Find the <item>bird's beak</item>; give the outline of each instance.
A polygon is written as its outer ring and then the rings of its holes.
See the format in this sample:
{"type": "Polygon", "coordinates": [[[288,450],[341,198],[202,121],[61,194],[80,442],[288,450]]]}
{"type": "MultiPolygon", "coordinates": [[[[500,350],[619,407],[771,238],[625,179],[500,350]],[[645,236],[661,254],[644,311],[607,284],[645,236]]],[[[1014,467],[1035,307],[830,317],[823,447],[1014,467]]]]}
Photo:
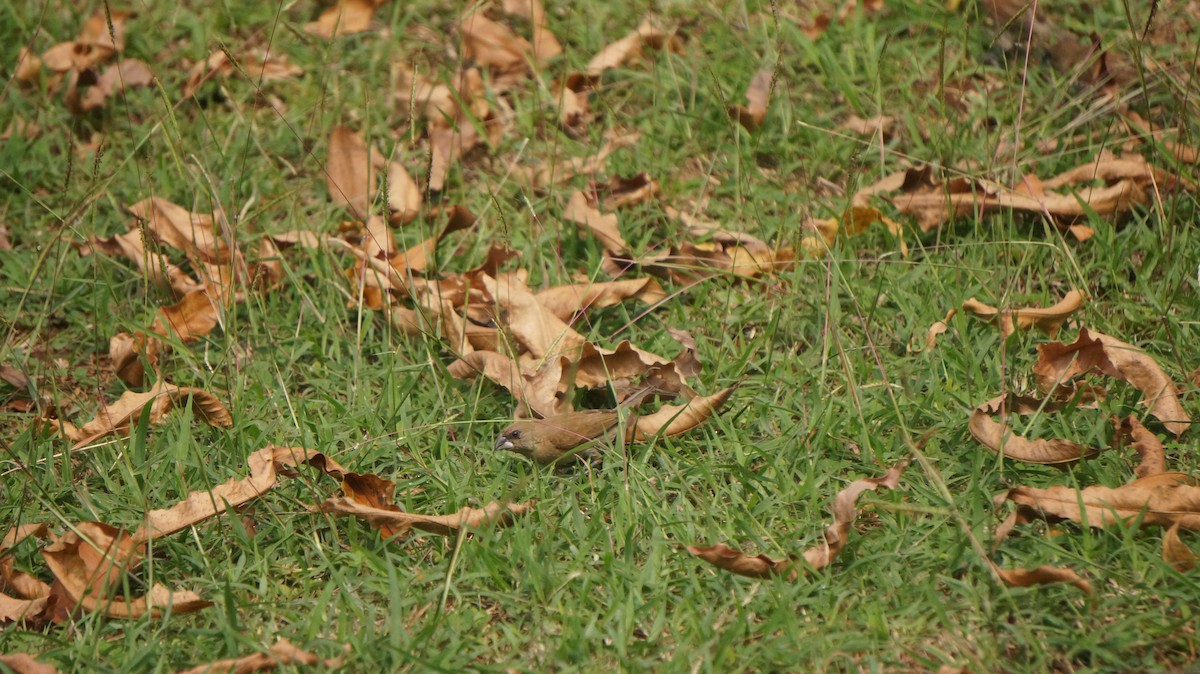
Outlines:
{"type": "Polygon", "coordinates": [[[513,450],[514,446],[510,439],[503,435],[502,435],[497,438],[494,447],[495,451],[513,450]]]}

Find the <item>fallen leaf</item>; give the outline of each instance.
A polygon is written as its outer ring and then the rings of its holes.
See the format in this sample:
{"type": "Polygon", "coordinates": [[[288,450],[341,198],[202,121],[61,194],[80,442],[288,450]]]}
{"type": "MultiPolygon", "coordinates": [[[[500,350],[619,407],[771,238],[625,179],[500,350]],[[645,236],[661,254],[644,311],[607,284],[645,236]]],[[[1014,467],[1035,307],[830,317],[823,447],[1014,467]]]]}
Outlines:
{"type": "Polygon", "coordinates": [[[216,264],[227,264],[232,260],[229,246],[214,233],[214,214],[194,213],[161,197],[151,197],[126,207],[128,211],[144,225],[146,229],[159,241],[182,251],[192,260],[216,264]]]}
{"type": "Polygon", "coordinates": [[[334,127],[330,133],[326,174],[326,183],[332,200],[337,204],[346,206],[354,218],[366,221],[377,186],[377,171],[383,167],[383,159],[373,148],[369,148],[361,134],[340,125],[334,127]]]}
{"type": "Polygon", "coordinates": [[[990,322],[999,324],[1003,335],[1007,337],[1018,329],[1025,330],[1034,327],[1053,338],[1068,318],[1083,307],[1084,295],[1076,290],[1071,290],[1056,304],[1048,308],[1028,307],[1009,310],[1000,310],[980,302],[973,297],[965,301],[962,306],[965,312],[990,322]]]}
{"type": "Polygon", "coordinates": [[[655,304],[666,298],[666,293],[656,279],[646,277],[606,282],[591,282],[556,286],[537,292],[535,296],[539,304],[562,321],[569,321],[575,316],[586,313],[587,311],[616,305],[627,299],[636,299],[649,304],[655,304]]]}
{"type": "Polygon", "coordinates": [[[1164,536],[1163,543],[1163,559],[1177,571],[1185,573],[1195,567],[1199,558],[1179,537],[1180,524],[1176,523],[1170,527],[1164,536]]]}
{"type": "Polygon", "coordinates": [[[255,86],[269,82],[300,77],[304,73],[301,68],[291,63],[285,54],[269,51],[250,54],[240,58],[240,62],[236,63],[230,60],[230,54],[221,48],[212,52],[208,58],[193,65],[189,72],[183,91],[183,96],[190,99],[207,82],[218,77],[226,78],[237,72],[243,73],[255,86]]]}
{"type": "Polygon", "coordinates": [[[13,654],[0,655],[0,664],[11,670],[16,674],[56,674],[60,671],[54,666],[38,662],[34,657],[26,653],[11,653],[13,654]]]}
{"type": "Polygon", "coordinates": [[[80,100],[78,109],[72,112],[88,112],[103,107],[109,98],[130,88],[151,86],[155,78],[148,65],[142,61],[135,59],[123,59],[116,64],[109,66],[99,77],[96,83],[85,92],[80,100]]]}
{"type": "Polygon", "coordinates": [[[141,414],[142,409],[147,405],[151,406],[149,420],[150,424],[160,424],[171,410],[189,400],[193,403],[193,412],[202,420],[212,425],[232,428],[232,418],[226,408],[215,396],[201,389],[188,387],[179,387],[160,380],[150,391],[142,393],[127,391],[112,406],[104,406],[96,417],[79,428],[63,423],[64,431],[71,440],[76,441],[76,449],[104,436],[112,434],[128,434],[133,419],[141,414]]]}
{"type": "Polygon", "coordinates": [[[1021,461],[1045,464],[1066,464],[1097,454],[1099,449],[1084,447],[1072,441],[1063,439],[1030,439],[1014,434],[1011,426],[1007,424],[1006,417],[1013,414],[1026,415],[1058,412],[1063,404],[1011,393],[999,396],[977,406],[971,413],[968,424],[969,431],[980,443],[1005,457],[1021,461]],[[1005,421],[997,422],[991,418],[999,415],[1005,421]]]}
{"type": "Polygon", "coordinates": [[[42,555],[56,579],[55,591],[62,593],[60,602],[69,612],[71,607],[113,618],[135,619],[147,614],[158,620],[168,608],[175,616],[197,611],[212,605],[191,591],[173,591],[160,584],[153,585],[145,596],[134,598],[113,595],[121,586],[120,577],[139,565],[145,550],[132,542],[128,534],[114,527],[97,522],[82,522],[64,535],[55,538],[42,551],[42,555]]]}
{"type": "Polygon", "coordinates": [[[880,115],[867,120],[855,115],[851,115],[838,125],[837,129],[858,135],[872,137],[878,136],[884,142],[888,142],[893,136],[895,121],[893,117],[880,115]]]}
{"type": "Polygon", "coordinates": [[[709,396],[695,398],[682,405],[666,405],[653,414],[638,416],[632,435],[635,440],[642,441],[660,434],[668,437],[681,434],[698,426],[719,410],[739,384],[735,384],[709,396]]]}
{"type": "Polygon", "coordinates": [[[563,212],[563,218],[587,229],[594,235],[605,249],[615,254],[623,254],[628,246],[618,230],[618,219],[615,213],[602,214],[598,208],[588,202],[582,191],[575,191],[571,195],[563,212]]]}
{"type": "Polygon", "coordinates": [[[322,453],[301,447],[288,447],[268,445],[248,457],[249,476],[239,479],[234,478],[209,490],[195,491],[173,506],[148,512],[142,525],[131,535],[131,540],[137,543],[148,541],[185,529],[234,507],[240,506],[271,490],[277,483],[277,473],[288,473],[301,463],[308,463],[337,479],[348,473],[342,466],[322,453]]]}
{"type": "Polygon", "coordinates": [[[403,224],[409,223],[416,218],[420,211],[422,203],[421,193],[415,181],[400,163],[392,161],[387,164],[387,186],[388,204],[392,213],[390,219],[392,223],[403,224]]]}
{"type": "Polygon", "coordinates": [[[1164,446],[1157,436],[1145,428],[1136,417],[1131,415],[1122,420],[1116,420],[1117,432],[1120,438],[1129,440],[1139,456],[1139,464],[1135,469],[1135,475],[1139,478],[1160,474],[1166,472],[1166,459],[1164,446]]]}
{"type": "Polygon", "coordinates": [[[504,0],[503,7],[506,13],[528,19],[532,27],[532,33],[533,55],[538,62],[544,62],[561,54],[563,50],[560,44],[549,28],[544,9],[539,0],[504,0]]]}
{"type": "MultiPolygon", "coordinates": [[[[899,484],[899,479],[909,462],[905,461],[889,469],[883,476],[876,478],[860,478],[838,493],[833,504],[833,522],[826,528],[821,543],[803,552],[803,559],[812,570],[820,570],[831,564],[845,547],[852,525],[858,514],[856,506],[857,499],[862,493],[882,487],[895,490],[899,484]]],[[[720,568],[742,575],[759,578],[786,574],[789,580],[796,580],[801,570],[796,557],[778,560],[763,555],[751,556],[722,544],[706,547],[688,546],[687,551],[720,568]]]]}
{"type": "MultiPolygon", "coordinates": [[[[1176,524],[1188,530],[1200,530],[1200,489],[1193,478],[1180,473],[1162,473],[1141,478],[1116,488],[1097,485],[1077,489],[1064,486],[1042,488],[1019,486],[998,495],[995,500],[997,505],[1010,500],[1018,506],[1014,523],[1019,524],[1037,519],[1066,520],[1098,528],[1138,521],[1140,525],[1169,527],[1176,524]]],[[[1012,527],[1003,526],[997,530],[997,540],[1012,527]]]]}
{"type": "Polygon", "coordinates": [[[183,343],[193,342],[210,333],[220,322],[220,306],[207,289],[189,292],[176,304],[161,308],[151,328],[154,333],[166,338],[175,333],[183,343]]]}
{"type": "Polygon", "coordinates": [[[529,42],[515,34],[506,26],[487,18],[480,9],[470,12],[461,19],[459,24],[464,56],[484,66],[500,71],[526,70],[533,54],[533,47],[529,42]]]}
{"type": "Polygon", "coordinates": [[[488,295],[497,308],[497,313],[505,316],[505,324],[514,337],[534,358],[544,359],[559,355],[569,355],[578,351],[588,340],[542,306],[526,286],[514,275],[508,274],[496,279],[486,276],[482,277],[482,283],[488,295]]]}
{"type": "Polygon", "coordinates": [[[772,70],[760,69],[753,77],[747,89],[745,97],[748,103],[746,106],[734,105],[729,108],[729,114],[735,119],[748,131],[752,132],[758,129],[764,121],[767,113],[769,99],[772,88],[774,75],[772,70]]]}
{"type": "Polygon", "coordinates": [[[666,49],[678,53],[682,52],[682,43],[674,34],[661,28],[650,18],[645,18],[632,33],[602,49],[587,63],[586,72],[589,76],[598,77],[606,70],[620,66],[640,57],[645,48],[656,49],[666,49]]]}
{"type": "Polygon", "coordinates": [[[368,31],[375,12],[382,0],[336,0],[335,4],[322,12],[316,21],[306,24],[304,30],[311,34],[328,39],[368,31]]]}
{"type": "Polygon", "coordinates": [[[423,515],[375,507],[360,503],[348,497],[335,497],[326,500],[319,505],[319,511],[341,516],[354,516],[376,526],[388,526],[400,531],[406,531],[414,527],[431,533],[448,536],[461,529],[476,529],[492,525],[507,526],[517,517],[524,515],[534,507],[532,502],[509,504],[503,504],[494,501],[480,509],[465,507],[450,515],[423,515]]]}
{"type": "Polygon", "coordinates": [[[1082,328],[1075,342],[1069,345],[1057,342],[1039,345],[1039,358],[1033,369],[1042,390],[1053,391],[1081,376],[1094,373],[1101,374],[1125,381],[1143,393],[1143,402],[1154,416],[1173,434],[1180,437],[1190,426],[1190,417],[1179,400],[1178,389],[1151,356],[1141,349],[1096,331],[1082,328]]]}
{"type": "Polygon", "coordinates": [[[267,652],[253,654],[237,658],[224,659],[201,665],[179,672],[179,674],[248,674],[255,672],[274,670],[283,665],[304,665],[309,666],[320,665],[335,670],[342,666],[342,658],[333,658],[322,661],[319,657],[296,647],[286,639],[279,639],[267,652]]]}
{"type": "Polygon", "coordinates": [[[1074,571],[1068,568],[1045,565],[1032,569],[1006,569],[993,564],[992,568],[1005,584],[1011,587],[1027,587],[1039,585],[1062,583],[1068,583],[1087,593],[1091,593],[1092,589],[1090,582],[1080,576],[1074,571]]]}

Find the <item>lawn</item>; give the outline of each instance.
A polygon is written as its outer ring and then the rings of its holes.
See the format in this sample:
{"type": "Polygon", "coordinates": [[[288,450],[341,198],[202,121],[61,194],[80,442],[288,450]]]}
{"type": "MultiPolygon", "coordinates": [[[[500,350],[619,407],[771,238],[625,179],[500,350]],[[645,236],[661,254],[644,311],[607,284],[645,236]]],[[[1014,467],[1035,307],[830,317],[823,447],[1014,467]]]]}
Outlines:
{"type": "Polygon", "coordinates": [[[308,0],[294,3],[13,3],[0,8],[5,83],[0,103],[0,530],[31,534],[0,544],[0,655],[24,654],[62,671],[178,671],[247,656],[288,671],[340,666],[349,671],[792,671],[1081,672],[1184,671],[1198,661],[1200,486],[1191,420],[1200,384],[1197,71],[1200,15],[1187,3],[1053,5],[1030,26],[1018,7],[992,3],[557,3],[342,2],[343,12],[308,0]],[[655,391],[591,449],[600,459],[549,469],[493,447],[498,433],[516,418],[614,406],[646,386],[655,391]],[[839,501],[838,497],[888,473],[895,480],[839,501]]]}

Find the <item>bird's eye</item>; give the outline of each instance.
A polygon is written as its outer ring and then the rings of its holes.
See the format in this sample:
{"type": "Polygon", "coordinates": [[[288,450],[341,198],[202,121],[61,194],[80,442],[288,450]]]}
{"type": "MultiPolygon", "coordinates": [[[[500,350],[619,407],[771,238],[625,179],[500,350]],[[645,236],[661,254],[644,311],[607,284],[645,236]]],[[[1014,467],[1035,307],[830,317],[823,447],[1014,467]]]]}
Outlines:
{"type": "Polygon", "coordinates": [[[510,434],[511,438],[516,439],[521,437],[521,432],[518,430],[513,430],[510,434]]]}

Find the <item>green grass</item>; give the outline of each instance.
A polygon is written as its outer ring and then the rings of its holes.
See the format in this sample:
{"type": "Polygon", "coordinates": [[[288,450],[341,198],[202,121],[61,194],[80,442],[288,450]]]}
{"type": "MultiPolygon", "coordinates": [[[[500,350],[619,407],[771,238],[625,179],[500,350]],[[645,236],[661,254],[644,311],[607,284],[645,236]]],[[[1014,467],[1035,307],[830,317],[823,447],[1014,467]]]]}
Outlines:
{"type": "MultiPolygon", "coordinates": [[[[592,474],[553,475],[490,449],[514,402],[494,384],[453,380],[444,369],[453,357],[436,339],[407,338],[370,310],[347,307],[346,258],[330,252],[286,251],[284,286],[247,297],[212,334],[163,358],[166,379],[219,393],[235,417],[231,430],[200,425],[189,411],[81,451],[34,428],[31,414],[0,410],[0,524],[96,520],[135,529],[145,512],[246,473],[245,456],[269,443],[319,448],[350,468],[396,480],[398,503],[410,512],[441,513],[498,499],[537,499],[537,509],[510,527],[449,539],[423,534],[386,544],[364,523],[309,512],[337,486],[309,470],[260,498],[243,517],[223,516],[156,542],[131,591],[157,583],[194,590],[216,605],[193,615],[123,621],[85,614],[69,625],[0,632],[0,652],[28,651],[66,670],[167,671],[264,649],[280,637],[327,658],[348,644],[347,671],[609,671],[915,671],[950,665],[974,671],[1150,671],[1194,663],[1197,579],[1163,563],[1158,530],[1022,527],[993,558],[1006,566],[1069,565],[1094,581],[1092,597],[1066,585],[1014,590],[996,583],[969,538],[991,544],[992,496],[1013,484],[1124,484],[1137,457],[1113,452],[1065,471],[1001,461],[966,431],[969,409],[1005,389],[1030,390],[1037,334],[1010,338],[959,314],[933,351],[922,350],[926,329],[971,295],[997,305],[1050,304],[1073,286],[1091,297],[1078,321],[1149,350],[1196,404],[1188,375],[1199,362],[1196,195],[1176,194],[1118,220],[1091,218],[1096,237],[1078,244],[1034,217],[961,218],[925,235],[906,225],[907,259],[887,233],[873,229],[770,280],[710,279],[652,310],[633,303],[593,313],[576,328],[604,347],[623,339],[666,355],[676,348],[664,328],[687,328],[698,340],[704,394],[750,375],[722,413],[691,434],[642,444],[592,474]],[[755,553],[796,554],[818,541],[837,491],[908,457],[910,442],[930,430],[927,471],[914,462],[896,492],[869,493],[847,549],[831,567],[802,579],[754,581],[717,571],[685,553],[683,545],[724,541],[755,553]]],[[[605,75],[591,102],[599,117],[578,139],[559,131],[549,92],[530,79],[511,94],[511,128],[498,144],[454,167],[443,200],[483,215],[474,233],[452,235],[439,264],[456,271],[475,267],[494,240],[516,248],[535,288],[599,274],[601,247],[558,218],[570,190],[585,188],[592,175],[537,193],[506,177],[510,159],[588,155],[601,145],[605,130],[641,131],[642,141],[613,155],[600,179],[646,171],[663,185],[662,203],[682,208],[706,198],[705,217],[782,245],[797,245],[804,216],[831,217],[849,203],[823,186],[833,182],[849,194],[914,160],[1005,183],[1015,166],[1047,178],[1128,140],[1113,110],[1050,65],[996,54],[975,6],[950,15],[935,4],[892,4],[878,15],[857,14],[810,41],[783,5],[713,2],[660,8],[689,37],[682,54],[662,53],[605,75]],[[724,113],[762,66],[777,68],[777,85],[764,129],[749,135],[724,113]],[[883,147],[833,130],[848,114],[896,116],[900,136],[883,147]],[[959,111],[938,94],[967,81],[995,88],[959,111]],[[995,159],[998,144],[1012,141],[1018,119],[1024,144],[1013,158],[995,159]],[[1050,153],[1034,144],[1058,138],[1050,153]]],[[[0,142],[0,219],[15,247],[0,253],[0,361],[25,371],[62,417],[81,423],[125,389],[107,367],[110,336],[144,327],[170,298],[123,259],[78,255],[73,244],[126,229],[122,207],[154,194],[200,212],[221,204],[247,247],[260,235],[300,228],[332,233],[347,213],[329,202],[321,169],[330,128],[348,123],[424,177],[422,128],[393,103],[391,64],[405,62],[447,79],[458,64],[428,37],[446,34],[460,6],[425,2],[384,4],[374,31],[326,42],[303,33],[316,3],[138,6],[125,53],[153,66],[160,86],[128,92],[95,114],[72,118],[59,91],[7,84],[0,98],[0,128],[16,117],[37,122],[41,136],[0,142]],[[188,66],[218,48],[271,44],[306,73],[261,88],[287,105],[282,115],[263,103],[251,78],[209,82],[194,100],[181,98],[188,66]],[[95,131],[104,134],[103,155],[76,153],[95,131]]],[[[550,27],[566,48],[553,73],[581,67],[598,49],[635,28],[643,3],[549,3],[550,27]]],[[[1195,52],[1147,41],[1140,49],[1178,68],[1130,95],[1130,107],[1194,138],[1195,52]]],[[[5,65],[25,43],[36,53],[75,35],[91,7],[55,2],[0,7],[5,65]]],[[[1128,414],[1135,399],[1118,386],[1103,413],[1084,410],[1029,431],[1107,443],[1110,413],[1128,414]]],[[[622,232],[638,252],[684,239],[655,203],[620,212],[622,232]]],[[[1097,15],[1064,7],[1072,26],[1136,44],[1120,2],[1108,2],[1097,15]]],[[[1190,433],[1167,448],[1174,470],[1200,470],[1190,433]]],[[[402,246],[426,239],[438,224],[421,220],[395,233],[402,246]]],[[[16,548],[17,568],[46,572],[33,544],[16,548]]],[[[1181,8],[1161,6],[1157,22],[1185,22],[1181,8]]],[[[1161,153],[1142,147],[1152,164],[1173,167],[1161,153]]],[[[0,382],[0,401],[24,395],[0,382]]],[[[1173,166],[1194,181],[1196,166],[1173,166]]]]}

